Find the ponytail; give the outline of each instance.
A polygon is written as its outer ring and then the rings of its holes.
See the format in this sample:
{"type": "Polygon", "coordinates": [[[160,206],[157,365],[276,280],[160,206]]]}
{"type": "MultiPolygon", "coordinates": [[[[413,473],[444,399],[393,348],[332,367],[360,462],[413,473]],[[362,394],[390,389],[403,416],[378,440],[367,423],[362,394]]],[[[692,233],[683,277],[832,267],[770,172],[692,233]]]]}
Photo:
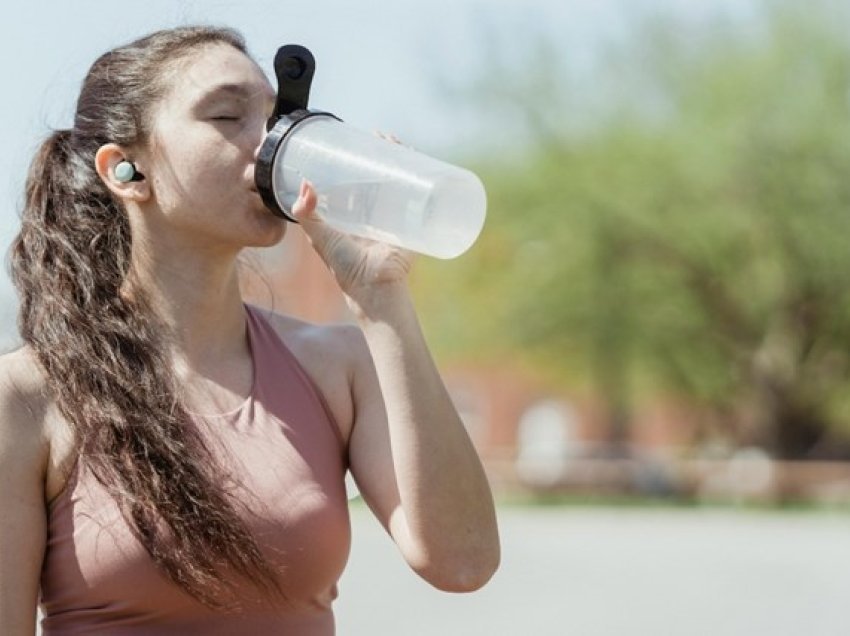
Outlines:
{"type": "Polygon", "coordinates": [[[249,580],[267,596],[280,595],[276,576],[215,475],[214,459],[179,402],[167,350],[167,331],[138,285],[133,286],[129,267],[131,240],[128,218],[94,170],[94,154],[99,146],[109,141],[128,144],[139,140],[144,115],[135,104],[150,104],[156,98],[156,82],[169,60],[205,42],[227,42],[245,51],[241,39],[231,31],[189,27],[155,34],[105,55],[92,67],[81,94],[74,129],[54,131],[37,151],[29,171],[21,227],[10,251],[11,275],[20,295],[19,328],[24,342],[32,349],[45,372],[57,406],[72,429],[80,459],[113,498],[132,531],[162,571],[189,594],[210,607],[224,607],[224,598],[235,589],[219,565],[249,580]]]}

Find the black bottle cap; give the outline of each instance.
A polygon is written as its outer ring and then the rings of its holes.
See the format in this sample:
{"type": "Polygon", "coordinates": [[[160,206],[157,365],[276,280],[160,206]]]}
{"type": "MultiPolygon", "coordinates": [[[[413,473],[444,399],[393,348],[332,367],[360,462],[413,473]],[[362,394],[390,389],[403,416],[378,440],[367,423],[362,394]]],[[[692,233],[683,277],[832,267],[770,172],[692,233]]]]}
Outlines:
{"type": "Polygon", "coordinates": [[[275,56],[274,67],[278,83],[278,91],[274,110],[267,123],[267,130],[271,130],[278,119],[297,110],[306,110],[308,106],[309,96],[312,80],[315,70],[315,60],[311,52],[305,47],[290,43],[279,48],[275,56]]]}
{"type": "Polygon", "coordinates": [[[255,166],[255,181],[258,191],[266,206],[271,212],[292,222],[297,222],[289,210],[285,209],[278,200],[273,187],[273,167],[278,152],[287,136],[296,125],[303,120],[315,116],[328,116],[337,119],[334,115],[320,111],[308,111],[309,94],[315,67],[315,59],[308,49],[300,45],[290,44],[279,48],[275,56],[274,67],[278,83],[277,98],[273,112],[266,125],[268,133],[261,146],[255,166]]]}

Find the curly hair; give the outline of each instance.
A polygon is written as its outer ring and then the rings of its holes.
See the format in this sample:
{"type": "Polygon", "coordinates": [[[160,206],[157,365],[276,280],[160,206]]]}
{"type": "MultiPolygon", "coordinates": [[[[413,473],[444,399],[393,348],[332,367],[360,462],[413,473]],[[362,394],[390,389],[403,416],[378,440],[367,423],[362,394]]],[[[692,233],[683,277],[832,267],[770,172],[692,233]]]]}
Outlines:
{"type": "Polygon", "coordinates": [[[61,413],[72,428],[79,458],[116,501],[128,525],[160,569],[186,592],[209,607],[223,608],[229,591],[236,589],[228,573],[246,578],[267,596],[282,594],[275,573],[214,473],[216,466],[211,453],[181,405],[167,351],[168,331],[139,286],[132,287],[130,263],[131,233],[127,213],[96,173],[94,157],[99,147],[111,141],[127,148],[150,140],[151,109],[162,99],[177,65],[207,45],[225,44],[247,52],[242,35],[227,28],[185,27],[157,32],[104,54],[91,67],[82,85],[72,129],[54,131],[37,152],[28,173],[21,228],[10,249],[10,270],[20,298],[18,324],[24,342],[35,352],[61,413]]]}

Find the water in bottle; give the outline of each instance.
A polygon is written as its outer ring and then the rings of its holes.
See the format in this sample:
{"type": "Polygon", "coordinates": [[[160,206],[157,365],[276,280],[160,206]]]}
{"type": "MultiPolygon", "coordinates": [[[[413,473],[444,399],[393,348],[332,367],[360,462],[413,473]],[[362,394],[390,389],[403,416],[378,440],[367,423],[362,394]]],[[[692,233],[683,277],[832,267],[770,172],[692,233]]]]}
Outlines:
{"type": "Polygon", "coordinates": [[[281,146],[273,170],[273,190],[284,208],[291,208],[304,177],[312,183],[318,195],[317,213],[330,225],[339,230],[441,258],[452,258],[464,252],[474,243],[483,226],[486,208],[486,195],[480,180],[470,171],[439,161],[408,148],[346,125],[331,117],[311,117],[295,125],[281,146]]]}

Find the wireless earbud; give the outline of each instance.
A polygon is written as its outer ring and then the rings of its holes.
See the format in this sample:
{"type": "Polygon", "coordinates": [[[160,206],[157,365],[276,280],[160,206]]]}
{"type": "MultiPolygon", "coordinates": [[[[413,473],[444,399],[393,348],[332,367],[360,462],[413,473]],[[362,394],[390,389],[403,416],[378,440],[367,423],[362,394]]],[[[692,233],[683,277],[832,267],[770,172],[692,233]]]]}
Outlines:
{"type": "Polygon", "coordinates": [[[124,183],[132,181],[140,181],[144,179],[144,175],[136,171],[135,167],[130,161],[123,160],[116,165],[114,169],[114,175],[117,181],[124,183]]]}

